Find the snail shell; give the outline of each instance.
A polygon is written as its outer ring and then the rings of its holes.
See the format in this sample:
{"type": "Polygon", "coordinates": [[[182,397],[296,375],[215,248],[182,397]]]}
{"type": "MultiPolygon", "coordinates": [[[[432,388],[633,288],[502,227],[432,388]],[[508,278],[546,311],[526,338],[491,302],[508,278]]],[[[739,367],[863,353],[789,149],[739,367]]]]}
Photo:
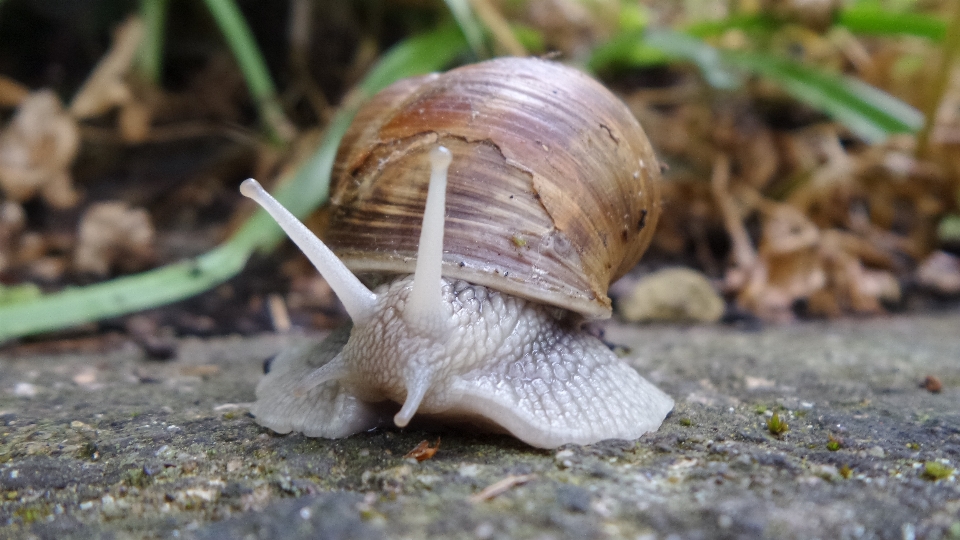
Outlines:
{"type": "Polygon", "coordinates": [[[259,423],[279,432],[300,431],[310,436],[341,437],[380,425],[389,413],[397,426],[406,427],[415,414],[507,431],[534,446],[553,447],[569,443],[586,444],[609,438],[632,439],[658,427],[674,402],[585,330],[571,311],[595,318],[609,315],[608,283],[632,267],[649,242],[659,209],[657,162],[638,123],[614,96],[579,71],[541,60],[501,59],[398,83],[385,90],[360,112],[339,151],[327,247],[251,179],[240,190],[266,208],[320,271],[341,300],[353,321],[321,343],[281,352],[257,387],[257,400],[250,409],[259,423]],[[379,273],[384,280],[371,291],[356,277],[356,272],[379,273]]]}
{"type": "Polygon", "coordinates": [[[341,144],[333,176],[330,225],[323,239],[353,272],[413,273],[429,170],[427,153],[438,144],[449,148],[454,158],[448,176],[443,275],[578,312],[592,319],[610,317],[609,284],[632,268],[650,242],[659,213],[659,165],[648,140],[634,116],[618,98],[584,73],[554,62],[528,58],[503,58],[398,82],[384,90],[362,109],[341,144]]]}

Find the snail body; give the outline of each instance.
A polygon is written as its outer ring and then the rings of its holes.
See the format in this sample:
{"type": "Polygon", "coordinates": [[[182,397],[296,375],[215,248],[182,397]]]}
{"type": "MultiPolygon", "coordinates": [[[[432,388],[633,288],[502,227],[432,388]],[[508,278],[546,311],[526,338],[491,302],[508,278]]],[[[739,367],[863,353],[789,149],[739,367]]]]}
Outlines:
{"type": "Polygon", "coordinates": [[[635,264],[649,242],[659,210],[658,165],[643,131],[623,104],[599,84],[573,68],[536,59],[501,59],[395,83],[362,108],[340,147],[331,188],[332,213],[326,247],[250,179],[240,189],[265,207],[305,252],[342,301],[353,322],[320,342],[280,353],[257,388],[257,400],[251,410],[260,424],[282,433],[298,431],[310,436],[341,437],[377,426],[388,410],[397,426],[406,426],[416,413],[505,430],[535,447],[554,447],[569,443],[586,444],[609,438],[633,439],[658,427],[674,402],[611,352],[607,346],[581,328],[583,319],[610,316],[606,287],[635,264]],[[381,283],[371,291],[354,274],[379,274],[381,283]]]}

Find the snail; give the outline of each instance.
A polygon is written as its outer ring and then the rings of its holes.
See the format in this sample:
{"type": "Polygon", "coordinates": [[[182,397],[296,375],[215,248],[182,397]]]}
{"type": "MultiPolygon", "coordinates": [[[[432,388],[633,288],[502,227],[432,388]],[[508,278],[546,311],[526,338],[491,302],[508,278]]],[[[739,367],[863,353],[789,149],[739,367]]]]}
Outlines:
{"type": "Polygon", "coordinates": [[[241,192],[264,207],[311,260],[341,300],[352,322],[321,341],[280,352],[259,384],[251,411],[260,424],[280,433],[295,431],[314,437],[338,438],[376,427],[392,414],[396,426],[406,427],[416,413],[444,421],[509,432],[532,446],[548,448],[570,443],[587,444],[609,438],[632,439],[659,427],[674,402],[582,327],[585,320],[610,316],[609,284],[634,266],[650,241],[659,211],[659,166],[645,134],[626,106],[602,85],[576,69],[541,59],[503,58],[397,82],[378,94],[358,112],[338,151],[331,183],[331,214],[325,245],[250,178],[241,185],[241,192]],[[376,276],[372,290],[356,275],[376,276]]]}

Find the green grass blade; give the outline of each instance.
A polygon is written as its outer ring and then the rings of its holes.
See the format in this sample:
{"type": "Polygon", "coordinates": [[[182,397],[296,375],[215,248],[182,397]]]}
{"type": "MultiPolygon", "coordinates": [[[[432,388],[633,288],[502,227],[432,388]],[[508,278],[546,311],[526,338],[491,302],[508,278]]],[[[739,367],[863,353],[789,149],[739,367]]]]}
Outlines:
{"type": "Polygon", "coordinates": [[[458,28],[452,25],[442,27],[432,32],[412,37],[393,47],[374,67],[361,84],[361,88],[370,95],[374,94],[400,78],[436,71],[448,65],[467,52],[467,45],[462,34],[458,28]]]}
{"type": "MultiPolygon", "coordinates": [[[[209,289],[239,273],[254,250],[271,248],[284,237],[282,231],[264,211],[258,210],[227,242],[198,257],[138,274],[114,279],[103,283],[67,289],[25,301],[0,305],[0,342],[14,338],[68,327],[121,315],[178,301],[209,289]]],[[[342,107],[329,126],[323,142],[314,156],[276,190],[275,196],[296,215],[303,216],[324,202],[328,194],[329,178],[338,144],[361,103],[385,86],[398,79],[441,69],[466,51],[466,44],[456,27],[443,29],[402,42],[386,53],[365,78],[356,94],[342,107]]]]}
{"type": "Polygon", "coordinates": [[[723,59],[720,51],[701,40],[683,33],[659,29],[652,29],[647,31],[644,37],[644,44],[659,50],[670,58],[689,61],[697,65],[707,83],[717,89],[731,89],[739,86],[740,80],[737,74],[731,71],[723,59]]]}
{"type": "MultiPolygon", "coordinates": [[[[855,34],[887,36],[910,35],[928,38],[935,41],[940,41],[945,37],[947,24],[942,18],[924,14],[885,10],[875,6],[855,6],[840,11],[833,24],[845,27],[855,34]]],[[[694,23],[684,29],[684,33],[696,37],[705,38],[719,35],[731,29],[738,29],[748,31],[773,31],[781,24],[769,16],[762,14],[751,14],[747,15],[735,15],[719,20],[694,23]]]]}
{"type": "Polygon", "coordinates": [[[445,0],[446,5],[456,21],[475,56],[479,58],[483,58],[487,56],[483,33],[483,26],[476,18],[470,5],[469,0],[445,0]]]}
{"type": "Polygon", "coordinates": [[[937,229],[937,238],[942,243],[960,243],[960,215],[946,215],[940,222],[937,229]]]}
{"type": "Polygon", "coordinates": [[[855,34],[888,36],[899,35],[910,35],[928,38],[935,41],[942,41],[946,34],[947,23],[943,19],[928,15],[913,13],[901,13],[888,11],[872,7],[854,7],[840,12],[835,23],[845,27],[855,34]]]}
{"type": "Polygon", "coordinates": [[[133,276],[119,278],[100,284],[68,289],[54,294],[42,296],[33,301],[17,303],[0,308],[0,342],[15,337],[63,328],[159,305],[184,298],[211,288],[237,273],[245,262],[249,253],[229,243],[192,260],[175,264],[133,276]]]}
{"type": "Polygon", "coordinates": [[[922,113],[911,106],[892,96],[855,78],[834,74],[765,53],[755,52],[726,52],[721,55],[725,61],[744,70],[764,76],[779,84],[783,90],[798,100],[824,112],[869,142],[881,142],[892,133],[914,132],[920,129],[924,122],[922,113]]]}
{"type": "Polygon", "coordinates": [[[140,0],[140,15],[144,22],[145,28],[145,33],[141,47],[138,53],[137,67],[141,77],[155,85],[159,85],[162,74],[164,40],[166,21],[169,5],[169,0],[140,0]]]}
{"type": "Polygon", "coordinates": [[[261,120],[266,128],[271,139],[278,143],[286,143],[295,135],[292,125],[286,117],[278,100],[276,90],[263,57],[250,30],[239,9],[233,0],[204,0],[207,8],[217,23],[238,64],[258,108],[261,120]]]}
{"type": "Polygon", "coordinates": [[[658,49],[648,46],[643,39],[644,33],[642,29],[634,29],[620,33],[593,50],[586,64],[586,68],[595,73],[601,73],[612,69],[667,64],[670,59],[658,49]]]}
{"type": "Polygon", "coordinates": [[[747,15],[734,15],[720,20],[699,22],[686,27],[683,32],[688,35],[701,38],[716,36],[722,34],[728,30],[737,29],[748,31],[770,31],[775,29],[779,25],[776,21],[767,15],[761,14],[749,14],[747,15]]]}
{"type": "MultiPolygon", "coordinates": [[[[642,47],[656,49],[668,58],[692,62],[698,66],[707,82],[716,88],[734,88],[739,79],[730,69],[735,68],[765,77],[775,82],[795,99],[824,112],[869,142],[880,142],[893,133],[915,132],[923,126],[924,121],[922,113],[911,106],[892,96],[855,78],[834,74],[767,53],[756,52],[722,51],[692,36],[668,30],[648,30],[642,37],[642,47]]],[[[622,65],[637,61],[639,49],[629,41],[637,39],[635,32],[613,39],[614,45],[595,53],[590,65],[622,65]]]]}

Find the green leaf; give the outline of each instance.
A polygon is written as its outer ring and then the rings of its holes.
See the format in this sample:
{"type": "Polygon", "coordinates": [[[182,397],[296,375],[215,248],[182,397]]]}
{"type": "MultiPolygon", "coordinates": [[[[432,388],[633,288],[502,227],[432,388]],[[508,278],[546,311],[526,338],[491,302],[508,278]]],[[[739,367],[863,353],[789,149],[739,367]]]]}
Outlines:
{"type": "Polygon", "coordinates": [[[944,217],[940,222],[937,229],[937,236],[939,241],[943,243],[955,243],[960,242],[960,215],[951,214],[944,217]]]}
{"type": "Polygon", "coordinates": [[[248,88],[258,107],[261,120],[267,128],[271,138],[277,143],[287,143],[293,137],[293,127],[285,115],[278,99],[274,85],[263,57],[250,28],[236,4],[233,0],[205,0],[206,6],[218,25],[237,62],[247,84],[248,88]]]}
{"type": "MultiPolygon", "coordinates": [[[[14,338],[69,327],[175,302],[209,289],[238,274],[254,250],[270,249],[284,237],[282,231],[264,211],[258,210],[228,241],[198,257],[145,272],[83,287],[70,288],[33,299],[0,306],[0,342],[14,338]]],[[[357,93],[342,106],[328,127],[324,140],[314,155],[295,173],[283,180],[275,195],[277,199],[295,214],[301,217],[324,202],[328,194],[330,172],[339,142],[360,105],[376,92],[398,79],[441,69],[467,50],[459,30],[449,27],[404,41],[387,52],[364,79],[357,93]]]]}
{"type": "Polygon", "coordinates": [[[5,286],[0,283],[0,305],[30,301],[42,295],[40,288],[36,284],[30,283],[25,283],[11,286],[5,286]]]}
{"type": "MultiPolygon", "coordinates": [[[[946,34],[947,22],[941,18],[924,14],[886,10],[877,5],[861,4],[839,11],[833,24],[845,27],[853,33],[869,35],[911,35],[928,38],[935,41],[941,41],[946,34]]],[[[765,14],[750,14],[748,15],[735,15],[719,20],[699,22],[685,28],[683,33],[700,38],[716,36],[732,29],[738,29],[750,32],[771,32],[782,24],[765,14]]]]}
{"type": "Polygon", "coordinates": [[[472,50],[477,57],[482,58],[487,56],[486,48],[484,43],[483,34],[483,26],[475,17],[472,9],[469,0],[445,0],[446,5],[456,21],[472,50]]]}
{"type": "Polygon", "coordinates": [[[769,16],[762,14],[750,14],[746,15],[734,15],[720,20],[699,22],[686,27],[683,32],[688,35],[702,38],[720,35],[728,30],[735,29],[739,29],[749,31],[771,31],[777,28],[778,23],[769,16]]]}
{"type": "Polygon", "coordinates": [[[852,33],[872,35],[910,35],[928,38],[935,41],[942,41],[946,34],[947,23],[943,19],[928,15],[913,13],[903,13],[893,12],[872,7],[854,7],[840,12],[835,23],[848,28],[852,33]]]}
{"type": "Polygon", "coordinates": [[[645,33],[641,30],[631,30],[620,33],[602,45],[593,50],[586,64],[587,69],[595,73],[603,72],[618,68],[660,65],[668,63],[670,58],[660,50],[645,43],[643,37],[645,33]]]}
{"type": "Polygon", "coordinates": [[[723,89],[735,88],[740,82],[734,68],[768,78],[776,83],[793,98],[825,113],[846,126],[857,135],[870,142],[880,142],[893,133],[915,132],[923,126],[924,118],[921,112],[900,100],[855,78],[832,73],[764,52],[726,51],[715,48],[703,41],[686,34],[669,30],[649,30],[641,36],[636,33],[625,33],[613,39],[607,47],[598,49],[591,58],[590,67],[596,70],[600,67],[623,65],[647,65],[642,56],[652,57],[648,51],[654,48],[667,58],[692,62],[699,68],[705,79],[712,87],[723,89]]]}
{"type": "Polygon", "coordinates": [[[637,2],[622,2],[618,16],[618,27],[620,31],[641,31],[648,26],[651,16],[647,7],[637,2]]]}
{"type": "Polygon", "coordinates": [[[459,57],[467,52],[467,45],[463,35],[457,27],[447,25],[428,33],[409,38],[393,47],[377,63],[361,84],[363,91],[372,95],[399,79],[419,74],[429,73],[446,67],[459,57]]]}
{"type": "Polygon", "coordinates": [[[855,78],[831,73],[766,53],[758,52],[726,52],[721,55],[725,62],[750,72],[769,78],[795,99],[822,111],[847,127],[856,134],[869,142],[880,142],[893,133],[915,132],[923,126],[924,118],[921,112],[900,100],[855,78]]]}
{"type": "Polygon", "coordinates": [[[145,32],[138,54],[137,63],[138,72],[144,79],[155,85],[159,85],[161,79],[165,29],[169,5],[169,0],[140,0],[140,16],[144,22],[145,32]]]}
{"type": "Polygon", "coordinates": [[[659,50],[670,58],[689,61],[697,65],[707,83],[717,89],[733,89],[740,85],[740,80],[737,74],[731,71],[723,59],[720,51],[701,40],[683,33],[667,30],[651,29],[644,35],[644,43],[648,46],[659,50]]]}
{"type": "Polygon", "coordinates": [[[546,42],[542,33],[537,29],[533,27],[517,23],[511,23],[511,28],[517,39],[524,48],[526,50],[532,54],[539,54],[546,51],[546,42]]]}

